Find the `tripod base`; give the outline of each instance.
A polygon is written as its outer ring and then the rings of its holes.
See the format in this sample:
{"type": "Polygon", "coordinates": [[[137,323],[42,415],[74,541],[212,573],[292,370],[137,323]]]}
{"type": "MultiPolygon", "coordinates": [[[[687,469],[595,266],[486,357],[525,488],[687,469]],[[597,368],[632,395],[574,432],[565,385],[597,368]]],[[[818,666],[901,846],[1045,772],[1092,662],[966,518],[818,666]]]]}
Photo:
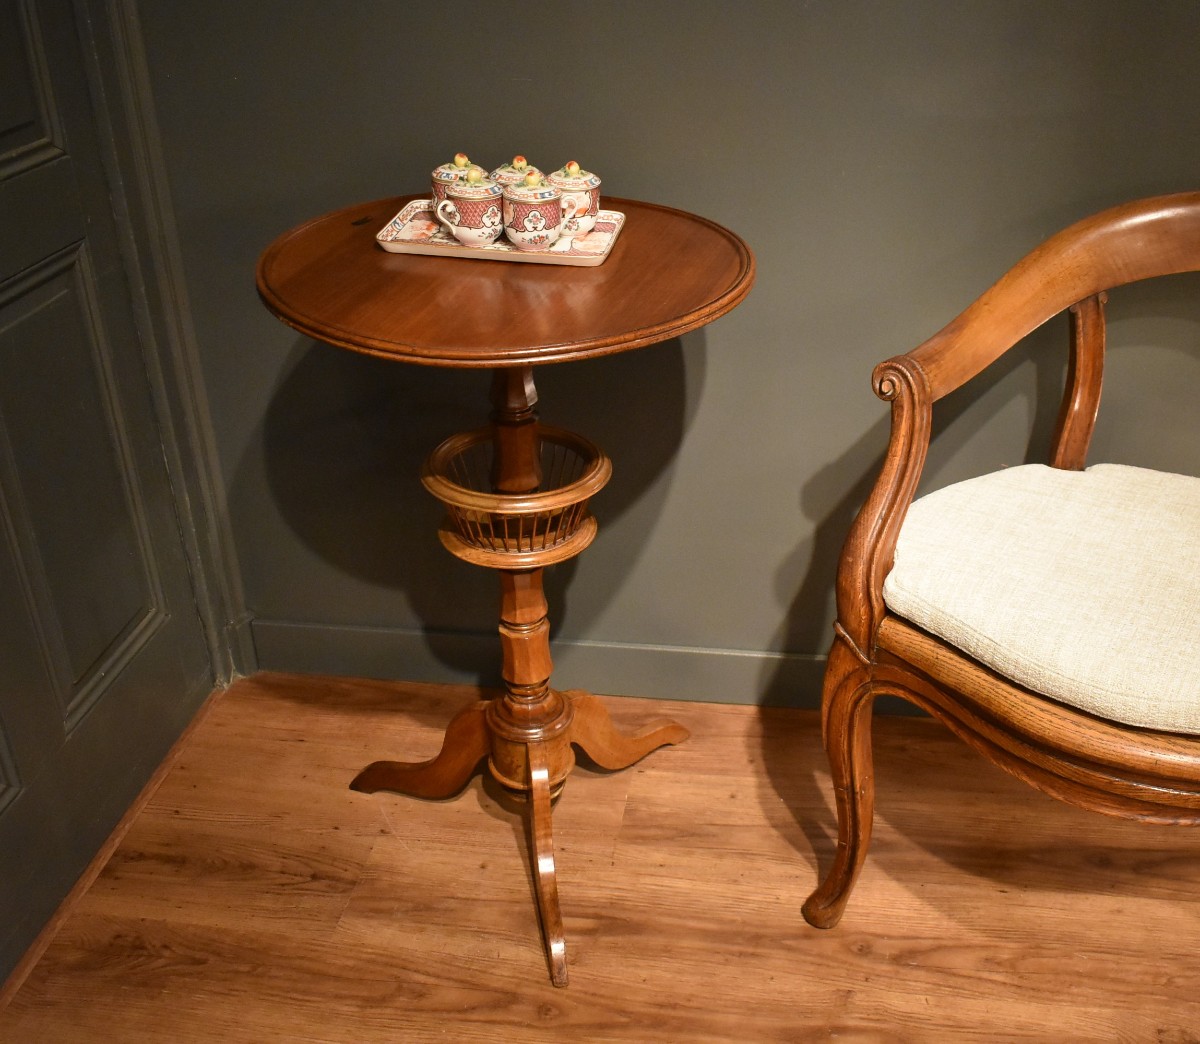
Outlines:
{"type": "Polygon", "coordinates": [[[458,714],[447,727],[441,751],[432,759],[417,763],[377,761],[363,769],[350,785],[353,790],[369,793],[384,790],[427,799],[445,799],[461,792],[486,756],[490,773],[506,788],[527,795],[526,819],[539,915],[551,979],[555,986],[567,985],[566,950],[557,888],[553,838],[552,799],[560,791],[574,763],[573,745],[579,748],[599,767],[612,771],[626,769],[660,746],[679,743],[689,738],[687,728],[663,718],[631,734],[618,730],[599,697],[579,691],[556,694],[561,700],[562,712],[526,737],[513,735],[511,706],[506,706],[507,697],[475,703],[458,714]],[[519,780],[512,777],[522,768],[519,780]]]}

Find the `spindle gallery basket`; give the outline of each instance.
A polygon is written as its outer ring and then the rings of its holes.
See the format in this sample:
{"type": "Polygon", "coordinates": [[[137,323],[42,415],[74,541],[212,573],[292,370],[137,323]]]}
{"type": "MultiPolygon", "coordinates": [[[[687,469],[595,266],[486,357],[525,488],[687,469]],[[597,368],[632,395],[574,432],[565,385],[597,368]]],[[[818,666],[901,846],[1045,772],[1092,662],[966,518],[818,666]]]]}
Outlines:
{"type": "Polygon", "coordinates": [[[493,476],[497,448],[492,427],[456,434],[434,449],[421,473],[424,486],[448,508],[448,515],[439,532],[443,543],[455,555],[474,564],[506,569],[542,567],[571,558],[592,543],[597,525],[587,508],[589,498],[606,484],[611,474],[611,460],[593,443],[567,430],[537,425],[539,480],[534,491],[517,493],[495,492],[493,476]]]}

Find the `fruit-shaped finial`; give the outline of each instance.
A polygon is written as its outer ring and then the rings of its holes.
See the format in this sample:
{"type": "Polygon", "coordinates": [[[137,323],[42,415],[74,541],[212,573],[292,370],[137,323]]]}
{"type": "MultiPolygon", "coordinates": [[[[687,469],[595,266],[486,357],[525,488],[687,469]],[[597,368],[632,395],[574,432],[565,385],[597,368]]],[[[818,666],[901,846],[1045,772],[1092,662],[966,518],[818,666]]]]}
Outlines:
{"type": "Polygon", "coordinates": [[[513,157],[511,164],[514,170],[521,171],[525,171],[528,166],[528,162],[525,156],[518,154],[513,157]]]}
{"type": "Polygon", "coordinates": [[[525,176],[524,183],[527,187],[534,188],[538,187],[541,183],[542,179],[540,173],[530,170],[525,176]]]}
{"type": "Polygon", "coordinates": [[[462,169],[468,167],[470,163],[469,157],[464,153],[460,152],[455,154],[453,161],[455,167],[462,169]]]}
{"type": "Polygon", "coordinates": [[[572,177],[577,177],[580,173],[581,168],[578,162],[574,160],[571,160],[563,167],[566,174],[572,177]]]}
{"type": "Polygon", "coordinates": [[[479,183],[483,180],[484,173],[479,167],[472,167],[466,172],[465,179],[468,184],[474,185],[479,183]]]}

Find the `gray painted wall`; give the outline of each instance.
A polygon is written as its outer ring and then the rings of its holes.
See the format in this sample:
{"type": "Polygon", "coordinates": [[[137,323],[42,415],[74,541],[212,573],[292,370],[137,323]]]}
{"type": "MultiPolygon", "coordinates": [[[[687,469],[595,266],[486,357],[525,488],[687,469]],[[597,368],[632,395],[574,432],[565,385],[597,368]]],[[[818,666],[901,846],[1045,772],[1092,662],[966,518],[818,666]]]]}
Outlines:
{"type": "MultiPolygon", "coordinates": [[[[252,278],[257,255],[276,235],[304,219],[353,202],[423,189],[429,169],[461,149],[489,167],[519,151],[546,168],[574,157],[603,176],[605,191],[693,210],[737,230],[757,253],[759,283],[743,307],[701,332],[623,356],[538,370],[543,419],[584,432],[611,452],[616,475],[595,504],[602,535],[583,557],[554,571],[550,583],[559,685],[705,700],[814,702],[832,618],[833,560],[885,443],[886,411],[867,386],[872,364],[931,335],[1035,243],[1072,220],[1127,198],[1197,187],[1200,164],[1200,5],[1191,0],[897,0],[657,4],[643,0],[601,0],[583,5],[384,3],[206,0],[205,4],[140,4],[223,490],[260,666],[440,680],[496,677],[494,577],[448,557],[432,534],[440,512],[416,481],[420,459],[438,440],[484,417],[487,376],[369,360],[299,338],[259,305],[252,278]],[[569,36],[551,28],[567,12],[577,19],[569,36]]],[[[1188,277],[1113,296],[1113,349],[1094,457],[1200,473],[1193,390],[1200,384],[1200,284],[1188,277]]],[[[974,391],[948,400],[928,471],[931,486],[1023,459],[1042,448],[1055,412],[1066,326],[1041,332],[974,391]]]]}

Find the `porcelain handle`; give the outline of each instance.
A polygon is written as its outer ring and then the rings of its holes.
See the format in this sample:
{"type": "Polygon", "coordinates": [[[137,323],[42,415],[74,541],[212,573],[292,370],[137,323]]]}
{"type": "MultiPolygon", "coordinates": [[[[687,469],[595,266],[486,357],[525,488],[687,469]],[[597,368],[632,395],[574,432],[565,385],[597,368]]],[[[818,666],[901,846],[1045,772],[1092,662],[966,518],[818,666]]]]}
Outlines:
{"type": "Polygon", "coordinates": [[[457,215],[457,209],[449,198],[440,201],[435,208],[435,216],[439,222],[444,225],[449,232],[453,233],[455,227],[452,221],[443,213],[443,209],[448,207],[457,215]]]}

